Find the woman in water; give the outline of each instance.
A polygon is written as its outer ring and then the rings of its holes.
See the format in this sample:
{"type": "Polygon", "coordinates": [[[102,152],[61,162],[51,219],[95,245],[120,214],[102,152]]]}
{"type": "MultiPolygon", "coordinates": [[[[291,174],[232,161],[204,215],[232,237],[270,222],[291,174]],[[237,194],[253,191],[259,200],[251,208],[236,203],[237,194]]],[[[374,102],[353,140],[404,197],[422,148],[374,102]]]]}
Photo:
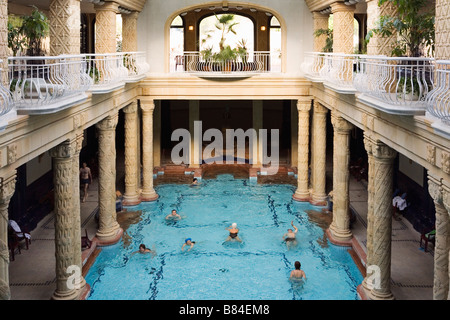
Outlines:
{"type": "Polygon", "coordinates": [[[194,246],[195,242],[194,240],[193,242],[191,238],[187,238],[182,246],[181,250],[182,252],[185,246],[189,246],[189,249],[186,251],[190,251],[194,246]]]}
{"type": "Polygon", "coordinates": [[[229,230],[229,235],[225,241],[229,241],[233,239],[235,239],[237,241],[242,242],[238,235],[239,229],[237,229],[237,225],[236,223],[232,223],[232,225],[225,229],[229,230]]]}

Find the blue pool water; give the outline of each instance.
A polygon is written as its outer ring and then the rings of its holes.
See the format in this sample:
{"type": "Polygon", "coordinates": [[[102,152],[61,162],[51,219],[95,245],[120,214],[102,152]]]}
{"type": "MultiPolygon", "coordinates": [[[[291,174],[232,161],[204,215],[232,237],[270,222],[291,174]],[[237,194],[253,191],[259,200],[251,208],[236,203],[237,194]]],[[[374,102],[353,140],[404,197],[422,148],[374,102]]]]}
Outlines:
{"type": "Polygon", "coordinates": [[[266,185],[252,184],[246,179],[235,179],[230,175],[221,175],[213,180],[203,180],[200,186],[191,187],[187,185],[175,184],[160,185],[155,188],[160,197],[157,201],[127,208],[129,211],[142,210],[141,221],[131,225],[126,231],[132,240],[128,246],[122,241],[112,246],[103,248],[85,278],[92,288],[88,300],[190,300],[231,300],[235,299],[250,300],[358,300],[356,289],[363,279],[346,248],[334,246],[324,239],[324,230],[310,220],[306,211],[322,209],[306,203],[301,203],[291,200],[296,187],[289,185],[266,185]],[[292,220],[298,228],[298,246],[288,250],[281,237],[291,226],[292,220]],[[307,277],[306,283],[293,285],[288,279],[296,260],[300,261],[307,277]],[[228,235],[227,229],[233,222],[237,223],[242,244],[235,242],[224,242],[228,235]],[[149,254],[130,254],[138,249],[140,242],[156,250],[157,255],[153,257],[149,254]],[[163,218],[175,208],[184,219],[176,222],[168,222],[163,218]],[[181,246],[187,236],[197,242],[191,252],[181,251],[181,246]]]}

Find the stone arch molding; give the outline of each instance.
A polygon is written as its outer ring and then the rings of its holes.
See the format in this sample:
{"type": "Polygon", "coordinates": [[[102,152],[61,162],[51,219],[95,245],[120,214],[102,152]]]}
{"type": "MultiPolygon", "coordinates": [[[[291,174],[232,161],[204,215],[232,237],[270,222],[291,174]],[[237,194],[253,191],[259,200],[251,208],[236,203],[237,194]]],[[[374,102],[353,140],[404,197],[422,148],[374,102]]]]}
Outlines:
{"type": "Polygon", "coordinates": [[[170,70],[170,27],[172,22],[174,18],[184,12],[191,11],[199,7],[206,8],[213,6],[217,6],[221,7],[225,5],[229,7],[242,6],[254,8],[259,11],[267,12],[270,13],[277,18],[280,24],[282,37],[281,41],[282,61],[281,71],[285,72],[286,63],[287,33],[286,23],[284,19],[281,14],[274,9],[257,4],[248,2],[239,2],[217,1],[207,2],[203,3],[199,2],[198,4],[192,5],[179,9],[171,14],[168,18],[165,23],[164,30],[164,47],[165,71],[167,74],[170,70]]]}

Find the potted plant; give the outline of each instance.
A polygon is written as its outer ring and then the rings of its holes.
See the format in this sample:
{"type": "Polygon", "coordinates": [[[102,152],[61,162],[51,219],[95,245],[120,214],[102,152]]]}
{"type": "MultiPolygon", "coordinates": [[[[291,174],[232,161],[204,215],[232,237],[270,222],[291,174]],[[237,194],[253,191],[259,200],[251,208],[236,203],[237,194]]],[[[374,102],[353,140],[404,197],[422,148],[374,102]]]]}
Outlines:
{"type": "Polygon", "coordinates": [[[47,17],[34,6],[34,10],[32,12],[30,16],[23,16],[23,22],[20,28],[19,32],[27,39],[26,43],[27,53],[28,56],[40,56],[44,55],[42,48],[41,42],[43,38],[47,36],[49,32],[49,25],[47,17]]]}
{"type": "Polygon", "coordinates": [[[327,29],[318,29],[314,31],[314,36],[317,37],[324,35],[326,36],[325,45],[322,49],[322,52],[330,53],[333,52],[333,29],[329,28],[327,29]]]}
{"type": "Polygon", "coordinates": [[[428,0],[378,0],[379,7],[380,6],[390,2],[397,8],[397,14],[393,16],[381,16],[375,28],[367,32],[366,40],[370,41],[374,34],[378,34],[384,37],[389,37],[397,33],[398,37],[391,52],[392,56],[403,56],[416,57],[423,56],[426,50],[429,55],[433,55],[434,51],[434,6],[428,6],[428,0]]]}
{"type": "Polygon", "coordinates": [[[233,63],[236,59],[237,54],[236,50],[231,49],[230,45],[226,45],[219,53],[214,54],[214,61],[215,61],[219,62],[221,67],[222,67],[222,71],[228,72],[231,71],[233,63]]]}

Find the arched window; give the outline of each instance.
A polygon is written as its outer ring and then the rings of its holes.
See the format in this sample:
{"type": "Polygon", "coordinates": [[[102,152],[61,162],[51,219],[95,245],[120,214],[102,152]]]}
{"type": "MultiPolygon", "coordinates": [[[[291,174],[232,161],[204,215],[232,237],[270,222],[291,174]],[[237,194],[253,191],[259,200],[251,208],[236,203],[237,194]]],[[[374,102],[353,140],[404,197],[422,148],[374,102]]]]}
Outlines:
{"type": "Polygon", "coordinates": [[[279,20],[274,16],[271,17],[269,26],[270,30],[270,51],[275,52],[281,52],[281,26],[279,20]]]}
{"type": "Polygon", "coordinates": [[[199,25],[199,37],[200,41],[199,43],[200,51],[211,48],[213,52],[219,52],[219,43],[223,40],[223,45],[225,46],[229,45],[232,49],[241,46],[245,46],[247,50],[253,50],[255,45],[254,42],[254,24],[252,20],[244,16],[236,14],[217,14],[202,19],[199,25]],[[228,19],[221,19],[227,16],[231,17],[228,19]],[[230,25],[233,32],[229,29],[230,25]]]}
{"type": "Polygon", "coordinates": [[[171,54],[182,54],[184,50],[184,24],[183,20],[181,16],[176,16],[178,17],[175,17],[171,24],[170,31],[170,50],[171,54]]]}

